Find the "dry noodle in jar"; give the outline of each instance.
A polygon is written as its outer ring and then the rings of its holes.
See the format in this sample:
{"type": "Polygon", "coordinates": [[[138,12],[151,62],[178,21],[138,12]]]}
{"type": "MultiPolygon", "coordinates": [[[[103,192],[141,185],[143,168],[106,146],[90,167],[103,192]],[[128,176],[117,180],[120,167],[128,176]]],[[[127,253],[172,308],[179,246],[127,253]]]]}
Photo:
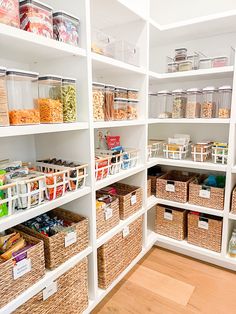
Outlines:
{"type": "Polygon", "coordinates": [[[76,122],[77,118],[77,106],[76,87],[76,79],[70,78],[63,78],[62,81],[62,88],[61,95],[63,107],[63,122],[67,123],[68,122],[76,122]]]}
{"type": "Polygon", "coordinates": [[[93,115],[94,121],[104,121],[104,106],[105,98],[104,93],[105,85],[100,83],[93,82],[93,115]]]}
{"type": "Polygon", "coordinates": [[[217,96],[216,91],[217,91],[215,87],[211,86],[210,86],[203,89],[203,102],[201,106],[201,118],[213,118],[215,117],[216,109],[216,98],[217,96]]]}
{"type": "Polygon", "coordinates": [[[173,105],[172,118],[175,119],[183,118],[185,117],[185,113],[187,100],[186,93],[185,91],[181,89],[177,89],[172,92],[173,98],[173,105]]]}
{"type": "Polygon", "coordinates": [[[105,96],[104,113],[104,117],[105,121],[109,121],[112,120],[113,113],[114,101],[115,87],[112,85],[106,85],[105,88],[105,96]]]}

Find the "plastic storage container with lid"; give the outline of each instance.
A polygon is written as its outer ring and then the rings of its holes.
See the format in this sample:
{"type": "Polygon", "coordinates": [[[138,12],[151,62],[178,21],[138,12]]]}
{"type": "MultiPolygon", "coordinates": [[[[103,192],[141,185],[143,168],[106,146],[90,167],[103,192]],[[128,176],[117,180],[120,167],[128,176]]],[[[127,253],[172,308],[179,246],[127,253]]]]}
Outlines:
{"type": "Polygon", "coordinates": [[[221,118],[230,118],[231,106],[232,90],[231,86],[226,85],[226,86],[219,87],[218,92],[218,117],[221,118]]]}
{"type": "Polygon", "coordinates": [[[44,36],[48,38],[53,38],[53,21],[52,16],[53,8],[41,2],[33,0],[24,0],[20,1],[20,28],[26,31],[32,32],[36,34],[44,36]]]}
{"type": "Polygon", "coordinates": [[[183,61],[187,59],[187,49],[185,48],[178,48],[176,49],[175,50],[175,59],[174,61],[176,62],[183,61]]]}
{"type": "Polygon", "coordinates": [[[104,113],[105,95],[105,85],[101,83],[95,82],[93,82],[93,115],[94,121],[104,121],[104,113]]]}
{"type": "Polygon", "coordinates": [[[0,126],[9,126],[8,105],[7,95],[6,76],[6,68],[0,67],[0,126]]]}
{"type": "Polygon", "coordinates": [[[212,58],[201,58],[199,61],[199,69],[207,69],[212,67],[212,58]]]}
{"type": "Polygon", "coordinates": [[[139,101],[136,99],[128,99],[127,106],[127,119],[130,120],[134,120],[138,118],[138,107],[139,101]]]}
{"type": "Polygon", "coordinates": [[[165,90],[157,92],[157,96],[156,103],[152,106],[153,108],[151,110],[153,116],[151,117],[153,118],[157,118],[161,119],[170,118],[172,117],[172,96],[170,92],[171,91],[165,90]]]}
{"type": "Polygon", "coordinates": [[[117,87],[119,86],[115,87],[115,98],[122,98],[127,99],[128,95],[127,92],[128,94],[127,88],[123,87],[117,87]]]}
{"type": "Polygon", "coordinates": [[[179,64],[175,62],[171,62],[167,63],[167,72],[170,73],[178,72],[179,70],[179,64]]]}
{"type": "Polygon", "coordinates": [[[104,117],[105,121],[109,121],[112,120],[112,113],[114,105],[115,86],[111,85],[105,85],[105,96],[104,113],[104,117]]]}
{"type": "Polygon", "coordinates": [[[201,118],[215,118],[216,112],[217,94],[217,90],[214,86],[211,86],[207,87],[202,90],[203,96],[203,101],[201,107],[201,118]]]}
{"type": "Polygon", "coordinates": [[[184,118],[185,117],[186,105],[187,102],[186,91],[182,89],[179,89],[172,91],[173,101],[173,107],[172,114],[172,118],[176,119],[180,118],[184,118]]]}
{"type": "Polygon", "coordinates": [[[80,22],[79,18],[78,18],[63,11],[53,12],[53,38],[59,41],[76,46],[80,45],[79,44],[79,38],[80,22]]]}
{"type": "Polygon", "coordinates": [[[114,51],[114,58],[116,59],[132,65],[137,66],[139,65],[139,48],[136,46],[126,41],[122,40],[117,40],[119,41],[114,41],[113,43],[109,44],[109,48],[113,51],[114,51]]]}
{"type": "Polygon", "coordinates": [[[129,87],[128,92],[128,99],[138,99],[139,97],[139,90],[137,89],[130,89],[129,87]]]}
{"type": "Polygon", "coordinates": [[[185,117],[189,119],[198,118],[200,117],[201,105],[201,99],[202,93],[201,95],[201,90],[197,88],[192,88],[187,90],[187,100],[186,109],[186,113],[185,117]]]}
{"type": "Polygon", "coordinates": [[[189,71],[193,69],[193,64],[191,60],[187,60],[183,61],[180,61],[178,65],[178,70],[182,72],[183,71],[189,71]]]}
{"type": "Polygon", "coordinates": [[[62,87],[62,78],[58,76],[50,75],[39,77],[39,97],[38,101],[40,113],[40,119],[41,123],[63,123],[63,109],[61,93],[62,87]]]}
{"type": "Polygon", "coordinates": [[[192,69],[195,70],[199,69],[199,54],[195,52],[193,55],[189,55],[187,56],[187,60],[192,62],[192,69]]]}
{"type": "Polygon", "coordinates": [[[40,117],[39,110],[37,105],[38,93],[38,73],[19,70],[13,69],[8,69],[7,72],[8,101],[9,107],[9,114],[10,124],[13,125],[40,124],[40,117]]]}
{"type": "Polygon", "coordinates": [[[127,120],[127,105],[128,101],[127,99],[119,98],[115,98],[114,101],[113,116],[112,120],[118,121],[121,120],[127,120]]]}
{"type": "Polygon", "coordinates": [[[0,1],[0,23],[19,28],[20,27],[19,8],[19,1],[17,0],[4,0],[0,1]]]}
{"type": "Polygon", "coordinates": [[[97,29],[92,29],[92,37],[91,50],[96,53],[104,55],[111,57],[114,57],[115,53],[114,51],[115,47],[111,47],[113,46],[111,45],[114,41],[114,39],[113,38],[102,31],[97,29]]]}
{"type": "Polygon", "coordinates": [[[212,59],[212,67],[223,67],[228,65],[228,57],[224,56],[219,56],[212,59]]]}
{"type": "Polygon", "coordinates": [[[74,78],[63,78],[62,81],[62,91],[61,95],[63,108],[63,122],[76,122],[77,120],[77,96],[76,79],[74,78]]]}

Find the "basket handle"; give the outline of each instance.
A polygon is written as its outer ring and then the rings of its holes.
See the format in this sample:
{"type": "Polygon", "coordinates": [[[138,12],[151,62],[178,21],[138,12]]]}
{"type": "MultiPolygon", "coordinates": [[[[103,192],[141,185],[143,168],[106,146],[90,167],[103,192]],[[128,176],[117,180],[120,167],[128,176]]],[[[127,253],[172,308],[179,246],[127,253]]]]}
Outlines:
{"type": "Polygon", "coordinates": [[[167,180],[167,184],[175,185],[175,181],[167,180]]]}

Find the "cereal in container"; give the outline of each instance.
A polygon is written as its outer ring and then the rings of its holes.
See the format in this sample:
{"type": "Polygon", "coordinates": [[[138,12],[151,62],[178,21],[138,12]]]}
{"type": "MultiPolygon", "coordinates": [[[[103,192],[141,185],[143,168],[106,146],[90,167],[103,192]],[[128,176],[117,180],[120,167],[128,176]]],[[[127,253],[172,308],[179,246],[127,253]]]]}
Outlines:
{"type": "Polygon", "coordinates": [[[9,119],[11,125],[16,125],[39,124],[40,122],[40,116],[39,109],[37,104],[38,94],[38,73],[25,71],[14,69],[8,69],[6,73],[7,73],[8,98],[9,110],[9,119]]]}
{"type": "Polygon", "coordinates": [[[128,99],[138,99],[139,97],[139,90],[137,89],[128,89],[128,99]]]}
{"type": "Polygon", "coordinates": [[[128,97],[128,93],[127,88],[123,87],[117,87],[119,86],[115,87],[115,98],[122,98],[127,99],[128,97]]]}
{"type": "Polygon", "coordinates": [[[118,121],[121,120],[127,120],[127,107],[128,101],[127,99],[115,98],[114,101],[113,118],[112,120],[118,121]]]}
{"type": "Polygon", "coordinates": [[[217,90],[214,86],[210,86],[208,87],[207,87],[202,90],[203,94],[203,101],[201,107],[201,118],[215,118],[216,112],[217,91],[217,90]]]}
{"type": "Polygon", "coordinates": [[[201,103],[201,90],[197,88],[192,88],[187,90],[187,100],[186,109],[186,113],[185,117],[189,119],[198,118],[200,117],[201,103]]]}
{"type": "Polygon", "coordinates": [[[19,28],[20,27],[19,10],[19,1],[17,0],[1,0],[0,3],[0,23],[19,28]]]}
{"type": "Polygon", "coordinates": [[[219,87],[218,92],[218,117],[221,118],[230,118],[230,113],[232,93],[232,89],[231,86],[225,85],[227,86],[223,86],[219,87]]]}
{"type": "Polygon", "coordinates": [[[138,107],[139,101],[136,99],[129,99],[127,103],[127,119],[130,120],[134,120],[138,118],[138,107]]]}
{"type": "Polygon", "coordinates": [[[184,118],[185,117],[186,105],[187,102],[186,91],[182,89],[177,89],[172,92],[173,98],[173,105],[172,114],[172,118],[176,119],[180,118],[184,118]]]}
{"type": "Polygon", "coordinates": [[[35,33],[36,34],[44,36],[48,38],[53,38],[53,23],[52,14],[53,10],[52,7],[38,1],[32,0],[22,0],[24,1],[20,1],[20,28],[26,31],[35,33]]]}
{"type": "Polygon", "coordinates": [[[62,78],[58,76],[50,75],[39,77],[39,97],[38,102],[40,113],[40,123],[63,123],[63,108],[61,90],[62,92],[62,78]]]}
{"type": "Polygon", "coordinates": [[[8,106],[7,94],[6,77],[6,68],[4,68],[0,67],[0,126],[9,126],[8,106]]]}
{"type": "Polygon", "coordinates": [[[76,122],[77,120],[77,94],[76,83],[76,79],[72,78],[63,78],[62,81],[62,90],[61,94],[63,107],[63,122],[67,123],[68,122],[76,122]]]}
{"type": "Polygon", "coordinates": [[[107,121],[112,120],[114,104],[115,86],[111,85],[105,85],[105,95],[104,112],[104,117],[105,121],[107,121]]]}
{"type": "Polygon", "coordinates": [[[100,83],[94,82],[93,83],[93,115],[94,121],[104,121],[104,113],[105,95],[105,85],[100,83]]]}

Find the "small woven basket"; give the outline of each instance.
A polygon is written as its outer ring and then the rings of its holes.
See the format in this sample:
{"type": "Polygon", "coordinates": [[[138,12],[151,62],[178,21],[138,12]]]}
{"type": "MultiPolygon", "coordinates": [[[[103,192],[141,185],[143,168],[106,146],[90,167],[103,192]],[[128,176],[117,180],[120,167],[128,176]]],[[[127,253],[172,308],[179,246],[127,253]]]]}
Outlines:
{"type": "Polygon", "coordinates": [[[147,181],[147,197],[150,197],[152,195],[151,186],[152,181],[153,180],[149,179],[147,181]]]}
{"type": "Polygon", "coordinates": [[[232,193],[231,209],[231,213],[236,214],[236,186],[235,186],[232,193]]]}

